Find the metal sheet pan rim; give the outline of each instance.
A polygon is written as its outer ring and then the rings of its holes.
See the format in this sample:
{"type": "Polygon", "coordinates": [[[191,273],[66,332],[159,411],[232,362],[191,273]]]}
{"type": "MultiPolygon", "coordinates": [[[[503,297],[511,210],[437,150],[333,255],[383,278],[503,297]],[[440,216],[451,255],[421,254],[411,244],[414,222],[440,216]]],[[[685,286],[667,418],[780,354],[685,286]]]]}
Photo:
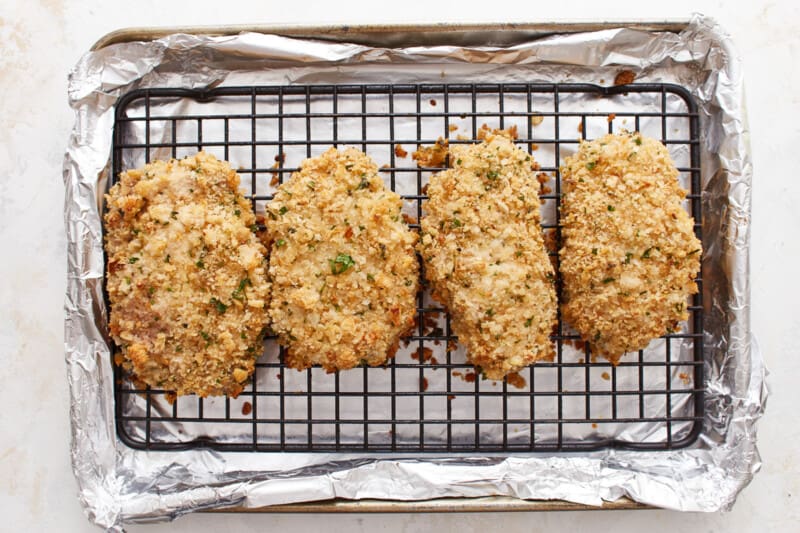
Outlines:
{"type": "MultiPolygon", "coordinates": [[[[403,24],[318,25],[251,25],[247,24],[229,25],[142,27],[129,27],[117,29],[102,36],[89,49],[95,51],[115,44],[139,41],[152,41],[174,34],[217,36],[229,36],[247,32],[269,34],[299,38],[312,38],[371,45],[378,44],[373,40],[378,36],[385,36],[391,34],[421,34],[436,33],[439,40],[448,34],[471,32],[477,32],[476,39],[489,32],[517,33],[521,35],[527,32],[548,33],[572,33],[603,30],[623,27],[646,31],[658,31],[679,32],[685,29],[689,23],[686,19],[666,19],[662,21],[649,21],[632,19],[613,22],[580,21],[542,22],[403,24]]],[[[411,46],[412,42],[398,45],[411,46]]]]}

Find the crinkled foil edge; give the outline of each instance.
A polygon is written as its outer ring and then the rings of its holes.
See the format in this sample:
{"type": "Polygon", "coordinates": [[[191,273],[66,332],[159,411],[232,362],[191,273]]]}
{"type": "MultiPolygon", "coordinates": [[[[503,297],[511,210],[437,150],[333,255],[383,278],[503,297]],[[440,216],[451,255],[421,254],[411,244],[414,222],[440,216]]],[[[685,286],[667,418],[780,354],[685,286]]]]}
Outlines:
{"type": "Polygon", "coordinates": [[[236,505],[251,508],[284,503],[336,498],[414,500],[444,497],[507,495],[529,499],[559,499],[593,505],[627,496],[639,502],[667,508],[694,511],[728,510],[761,465],[756,443],[756,423],[767,404],[766,370],[750,330],[749,243],[752,170],[741,73],[729,38],[713,20],[696,14],[682,34],[651,33],[623,28],[587,33],[556,35],[506,48],[444,46],[380,49],[351,44],[318,42],[252,33],[223,37],[176,34],[151,42],[116,44],[85,55],[69,75],[69,98],[76,118],[64,160],[65,222],[68,241],[68,280],[65,307],[65,345],[72,429],[71,456],[81,501],[91,522],[119,532],[125,522],[163,520],[201,509],[236,505]],[[103,259],[100,200],[109,168],[114,106],[121,94],[139,86],[144,78],[157,85],[164,57],[175,51],[199,54],[205,61],[181,80],[189,88],[225,80],[216,66],[225,61],[233,69],[248,65],[295,65],[300,76],[309,76],[315,66],[370,64],[534,65],[553,80],[554,72],[614,66],[646,69],[669,62],[701,70],[704,82],[693,90],[701,111],[704,211],[720,215],[706,218],[704,231],[721,235],[704,257],[704,273],[712,267],[722,283],[706,284],[707,301],[720,302],[707,312],[706,365],[705,417],[701,436],[692,447],[670,452],[606,451],[575,455],[541,454],[471,457],[299,454],[235,454],[196,450],[175,454],[135,451],[122,444],[115,435],[113,383],[102,291],[103,259]]]}

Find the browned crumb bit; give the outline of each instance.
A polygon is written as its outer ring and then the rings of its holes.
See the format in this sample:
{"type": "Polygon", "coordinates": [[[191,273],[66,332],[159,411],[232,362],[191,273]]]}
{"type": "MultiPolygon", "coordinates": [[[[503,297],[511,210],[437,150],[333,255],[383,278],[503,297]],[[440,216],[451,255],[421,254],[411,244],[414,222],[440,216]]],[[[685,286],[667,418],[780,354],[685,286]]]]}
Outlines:
{"type": "Polygon", "coordinates": [[[470,140],[472,139],[468,136],[463,134],[458,134],[456,137],[456,139],[460,141],[470,140]]]}
{"type": "Polygon", "coordinates": [[[584,132],[583,131],[583,126],[582,122],[579,122],[577,126],[577,131],[580,133],[584,132]]]}
{"type": "Polygon", "coordinates": [[[455,377],[461,377],[463,374],[460,372],[456,370],[453,370],[451,374],[455,377]]]}
{"type": "Polygon", "coordinates": [[[450,401],[455,399],[456,398],[455,395],[450,394],[450,395],[447,396],[447,399],[450,401]]]}
{"type": "Polygon", "coordinates": [[[622,70],[615,76],[614,83],[615,86],[624,85],[629,84],[633,82],[635,78],[635,73],[629,70],[622,70]]]}
{"type": "Polygon", "coordinates": [[[379,169],[379,171],[387,171],[390,167],[390,165],[388,164],[383,164],[379,169]]]}
{"type": "Polygon", "coordinates": [[[543,116],[539,115],[532,115],[530,118],[530,122],[533,127],[540,125],[543,122],[544,118],[543,116]]]}
{"type": "Polygon", "coordinates": [[[610,376],[609,373],[604,371],[601,375],[601,378],[607,381],[610,380],[610,376]]]}
{"type": "Polygon", "coordinates": [[[455,351],[457,348],[457,344],[455,341],[449,340],[447,344],[447,350],[450,351],[455,351]]]}
{"type": "Polygon", "coordinates": [[[426,362],[431,361],[433,352],[431,348],[425,347],[420,347],[417,351],[411,354],[412,359],[417,360],[421,362],[426,362]]]}
{"type": "Polygon", "coordinates": [[[281,380],[282,380],[282,375],[283,374],[279,373],[277,374],[276,375],[276,379],[281,380]]]}
{"type": "Polygon", "coordinates": [[[448,154],[449,140],[439,137],[434,145],[430,146],[425,146],[419,145],[417,150],[412,153],[412,159],[417,161],[417,167],[442,167],[448,154]]]}
{"type": "Polygon", "coordinates": [[[535,143],[530,143],[530,150],[532,151],[536,151],[539,149],[539,145],[535,143]]]}
{"type": "Polygon", "coordinates": [[[476,377],[477,377],[475,372],[469,372],[464,375],[464,381],[471,383],[476,381],[476,377]]]}
{"type": "Polygon", "coordinates": [[[174,404],[177,398],[177,394],[173,392],[169,392],[164,394],[167,401],[170,405],[174,404]]]}
{"type": "Polygon", "coordinates": [[[438,361],[436,357],[431,357],[430,360],[431,364],[434,365],[438,365],[438,361]]]}
{"type": "MultiPolygon", "coordinates": [[[[274,157],[274,161],[275,161],[271,167],[272,169],[276,169],[280,168],[285,161],[285,153],[282,152],[274,157]]],[[[272,175],[273,176],[270,181],[270,186],[276,187],[280,183],[279,176],[279,172],[273,172],[272,175]]]]}
{"type": "Polygon", "coordinates": [[[417,219],[403,212],[402,216],[403,220],[408,224],[415,224],[417,223],[417,219]]]}
{"type": "Polygon", "coordinates": [[[403,147],[401,144],[396,144],[394,148],[394,152],[396,156],[400,158],[404,158],[407,157],[408,153],[403,147]]]}
{"type": "Polygon", "coordinates": [[[543,231],[543,233],[545,248],[550,252],[554,253],[558,250],[557,241],[557,237],[556,233],[554,229],[550,228],[543,231]]]}
{"type": "Polygon", "coordinates": [[[242,406],[241,413],[246,416],[249,415],[252,411],[252,404],[249,402],[244,402],[242,406]]]}
{"type": "Polygon", "coordinates": [[[429,103],[430,103],[431,106],[435,106],[437,105],[437,101],[434,99],[430,99],[429,103]]]}
{"type": "Polygon", "coordinates": [[[610,124],[616,117],[616,114],[614,113],[612,113],[608,115],[607,120],[610,124]]]}
{"type": "Polygon", "coordinates": [[[578,362],[579,364],[583,364],[585,361],[585,359],[583,358],[579,358],[578,362]]]}
{"type": "Polygon", "coordinates": [[[450,132],[454,132],[454,131],[458,130],[458,125],[452,124],[450,124],[448,128],[450,132]]]}
{"type": "Polygon", "coordinates": [[[593,429],[597,429],[598,427],[597,423],[592,423],[591,425],[593,429]]]}
{"type": "Polygon", "coordinates": [[[427,378],[423,377],[420,380],[420,390],[423,392],[427,390],[428,388],[428,382],[427,378]]]}
{"type": "Polygon", "coordinates": [[[680,374],[679,372],[679,377],[684,384],[687,385],[690,383],[690,378],[689,374],[685,372],[681,372],[680,374]]]}
{"type": "Polygon", "coordinates": [[[526,380],[519,373],[515,372],[507,375],[507,380],[508,384],[516,388],[521,389],[525,388],[526,384],[526,380]]]}
{"type": "Polygon", "coordinates": [[[518,129],[516,125],[513,125],[506,129],[490,128],[487,124],[483,123],[475,136],[477,140],[484,140],[491,135],[501,135],[514,140],[518,139],[518,129]]]}

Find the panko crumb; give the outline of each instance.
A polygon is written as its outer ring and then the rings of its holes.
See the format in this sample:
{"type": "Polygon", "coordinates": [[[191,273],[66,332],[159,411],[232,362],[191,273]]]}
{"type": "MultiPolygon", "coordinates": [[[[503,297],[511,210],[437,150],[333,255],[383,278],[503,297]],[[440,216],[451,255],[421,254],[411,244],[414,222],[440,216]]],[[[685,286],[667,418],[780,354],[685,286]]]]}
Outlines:
{"type": "Polygon", "coordinates": [[[414,326],[419,269],[415,253],[417,233],[409,229],[401,217],[402,198],[386,188],[375,163],[364,153],[352,147],[341,152],[332,148],[320,156],[305,160],[298,171],[280,187],[267,207],[272,245],[269,270],[273,285],[273,297],[270,309],[272,325],[280,343],[288,348],[285,362],[290,368],[303,369],[319,363],[328,372],[366,365],[383,365],[397,350],[400,338],[414,326]]]}
{"type": "Polygon", "coordinates": [[[577,153],[566,159],[561,169],[562,181],[561,213],[563,246],[559,252],[564,292],[562,307],[563,316],[591,345],[592,351],[616,364],[624,353],[644,349],[651,340],[677,328],[680,321],[688,319],[687,300],[698,291],[694,280],[700,268],[701,244],[694,233],[693,220],[682,206],[686,191],[679,186],[678,173],[665,146],[657,140],[624,131],[589,142],[582,142],[577,153]]]}
{"type": "Polygon", "coordinates": [[[394,153],[396,157],[403,158],[407,157],[408,153],[403,147],[401,144],[396,144],[394,147],[394,153]]]}
{"type": "Polygon", "coordinates": [[[417,150],[412,153],[412,160],[416,161],[419,168],[428,168],[443,167],[447,159],[448,151],[449,141],[440,136],[434,145],[430,146],[425,146],[419,145],[417,150]]]}
{"type": "Polygon", "coordinates": [[[422,238],[419,250],[426,265],[426,277],[431,282],[434,297],[448,307],[452,317],[452,328],[467,350],[467,357],[487,378],[497,380],[536,361],[553,358],[553,347],[549,337],[556,320],[556,302],[554,270],[545,250],[540,222],[538,188],[533,169],[538,167],[531,156],[513,144],[508,131],[504,135],[492,133],[481,144],[452,146],[450,159],[454,167],[431,176],[428,190],[429,200],[423,206],[427,214],[421,220],[422,238]]]}
{"type": "Polygon", "coordinates": [[[254,233],[257,223],[250,204],[238,190],[240,178],[227,162],[221,161],[202,151],[196,155],[179,160],[155,161],[141,168],[124,172],[106,196],[105,242],[108,259],[107,288],[111,307],[110,332],[122,353],[117,359],[139,382],[180,395],[238,395],[253,372],[255,361],[262,352],[262,340],[268,320],[266,305],[271,293],[266,271],[266,250],[254,233]]]}
{"type": "Polygon", "coordinates": [[[486,124],[484,123],[477,132],[476,136],[476,140],[485,140],[490,136],[494,137],[499,135],[514,140],[518,139],[518,129],[516,125],[513,125],[508,128],[503,129],[491,128],[486,124]]]}
{"type": "Polygon", "coordinates": [[[614,80],[614,85],[617,86],[624,85],[632,83],[635,79],[635,73],[630,70],[622,70],[617,73],[614,80]]]}

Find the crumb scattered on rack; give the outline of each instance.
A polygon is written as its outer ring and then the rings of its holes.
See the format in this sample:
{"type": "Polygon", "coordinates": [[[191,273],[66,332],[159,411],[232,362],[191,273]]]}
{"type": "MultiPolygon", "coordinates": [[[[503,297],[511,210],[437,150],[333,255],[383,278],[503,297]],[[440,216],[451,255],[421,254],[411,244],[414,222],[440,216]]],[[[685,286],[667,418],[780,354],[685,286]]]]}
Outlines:
{"type": "Polygon", "coordinates": [[[527,383],[524,377],[522,377],[519,373],[515,372],[516,373],[511,373],[507,375],[507,380],[508,384],[514,387],[519,389],[523,389],[526,387],[527,383]]]}
{"type": "Polygon", "coordinates": [[[632,83],[635,79],[635,74],[630,70],[622,70],[615,76],[614,83],[615,86],[624,85],[632,83]]]}
{"type": "Polygon", "coordinates": [[[417,161],[418,167],[439,167],[443,166],[448,154],[449,140],[439,137],[434,145],[428,146],[419,145],[417,150],[412,153],[412,159],[417,161]]]}

